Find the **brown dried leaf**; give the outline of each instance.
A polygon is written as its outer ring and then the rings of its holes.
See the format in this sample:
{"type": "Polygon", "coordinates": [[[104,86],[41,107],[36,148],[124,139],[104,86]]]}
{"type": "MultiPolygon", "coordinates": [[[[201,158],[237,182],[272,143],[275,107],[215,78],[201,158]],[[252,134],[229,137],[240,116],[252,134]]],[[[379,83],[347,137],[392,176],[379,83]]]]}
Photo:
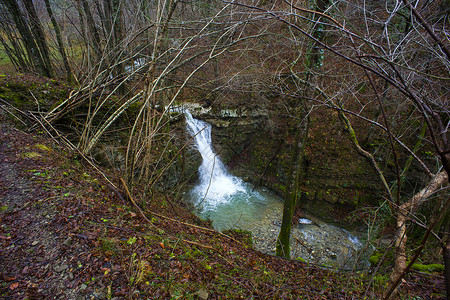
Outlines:
{"type": "Polygon", "coordinates": [[[11,284],[9,288],[11,289],[9,290],[15,290],[19,285],[18,281],[17,283],[16,281],[15,283],[11,284]]]}

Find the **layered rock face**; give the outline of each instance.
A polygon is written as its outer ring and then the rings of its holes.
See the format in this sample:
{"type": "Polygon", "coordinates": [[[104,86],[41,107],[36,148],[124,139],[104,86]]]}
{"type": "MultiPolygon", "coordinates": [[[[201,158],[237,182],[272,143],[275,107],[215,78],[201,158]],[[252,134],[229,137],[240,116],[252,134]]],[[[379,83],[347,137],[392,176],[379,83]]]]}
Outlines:
{"type": "MultiPolygon", "coordinates": [[[[353,210],[360,205],[375,204],[382,198],[382,192],[376,175],[367,162],[358,155],[342,130],[336,116],[330,113],[311,117],[311,126],[306,147],[307,163],[305,167],[306,179],[301,188],[302,192],[300,206],[312,213],[330,220],[343,220],[347,213],[353,210]]],[[[205,109],[199,106],[189,108],[194,117],[202,119],[212,125],[212,139],[215,150],[228,167],[230,172],[257,185],[263,185],[282,196],[285,192],[288,168],[291,162],[292,146],[292,139],[283,127],[276,124],[280,122],[270,110],[223,109],[215,110],[211,108],[205,109]]]]}

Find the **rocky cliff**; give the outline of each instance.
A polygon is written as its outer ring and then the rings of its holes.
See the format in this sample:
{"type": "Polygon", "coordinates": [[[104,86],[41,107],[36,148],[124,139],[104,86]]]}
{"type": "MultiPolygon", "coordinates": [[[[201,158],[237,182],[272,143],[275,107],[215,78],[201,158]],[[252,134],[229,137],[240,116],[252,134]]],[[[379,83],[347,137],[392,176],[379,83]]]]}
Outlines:
{"type": "MultiPolygon", "coordinates": [[[[340,125],[336,115],[328,112],[320,111],[311,115],[311,128],[306,148],[307,156],[307,176],[306,181],[302,188],[302,194],[300,206],[312,213],[330,220],[343,220],[347,213],[362,205],[376,204],[382,197],[382,192],[376,176],[367,161],[360,157],[354,149],[340,125]]],[[[249,110],[242,108],[214,110],[214,108],[190,107],[194,117],[202,119],[212,124],[212,137],[215,151],[227,165],[231,172],[257,185],[262,185],[281,195],[285,193],[287,172],[291,160],[292,146],[292,139],[287,132],[286,127],[279,125],[283,122],[275,112],[267,109],[249,110]]]]}

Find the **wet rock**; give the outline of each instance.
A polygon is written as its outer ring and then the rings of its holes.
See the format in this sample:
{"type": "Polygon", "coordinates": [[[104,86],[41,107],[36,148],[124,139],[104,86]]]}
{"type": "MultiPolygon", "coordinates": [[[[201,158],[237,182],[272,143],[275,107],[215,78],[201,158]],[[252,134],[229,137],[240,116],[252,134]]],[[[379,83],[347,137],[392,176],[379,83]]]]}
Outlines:
{"type": "Polygon", "coordinates": [[[67,269],[68,269],[68,265],[67,264],[64,264],[54,267],[55,272],[59,272],[58,273],[63,271],[67,269]]]}
{"type": "Polygon", "coordinates": [[[95,300],[96,299],[105,299],[107,298],[105,293],[101,291],[96,291],[98,292],[95,292],[92,294],[95,300]]]}
{"type": "Polygon", "coordinates": [[[71,244],[72,238],[69,236],[63,243],[64,245],[69,246],[71,244]]]}
{"type": "Polygon", "coordinates": [[[203,290],[199,290],[197,294],[198,294],[198,297],[203,300],[204,300],[208,299],[209,296],[208,292],[207,292],[203,290]]]}

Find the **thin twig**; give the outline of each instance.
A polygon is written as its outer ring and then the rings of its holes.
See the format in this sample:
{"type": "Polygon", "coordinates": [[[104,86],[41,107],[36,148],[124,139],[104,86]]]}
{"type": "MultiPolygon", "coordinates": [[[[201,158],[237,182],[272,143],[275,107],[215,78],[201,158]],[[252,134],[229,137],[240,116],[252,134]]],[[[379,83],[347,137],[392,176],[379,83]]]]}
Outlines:
{"type": "Polygon", "coordinates": [[[187,243],[190,244],[205,248],[212,250],[216,250],[213,247],[206,245],[201,244],[196,242],[183,239],[182,240],[182,241],[187,243]]]}

